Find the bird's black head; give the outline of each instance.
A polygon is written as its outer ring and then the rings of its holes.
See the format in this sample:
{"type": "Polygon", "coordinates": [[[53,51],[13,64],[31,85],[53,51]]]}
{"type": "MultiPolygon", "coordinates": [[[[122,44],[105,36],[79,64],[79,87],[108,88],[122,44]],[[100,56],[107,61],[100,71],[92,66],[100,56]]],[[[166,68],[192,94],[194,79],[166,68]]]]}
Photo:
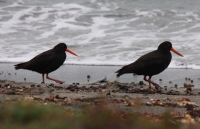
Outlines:
{"type": "Polygon", "coordinates": [[[68,49],[66,44],[64,43],[58,43],[60,44],[56,45],[53,49],[59,52],[65,52],[65,51],[70,53],[76,56],[78,56],[78,55],[69,49],[68,49]]]}
{"type": "Polygon", "coordinates": [[[158,50],[160,50],[164,52],[169,52],[171,50],[172,46],[171,42],[167,41],[166,41],[162,43],[158,46],[158,50]]]}
{"type": "Polygon", "coordinates": [[[67,45],[64,43],[60,43],[56,45],[53,49],[57,49],[56,50],[65,52],[67,48],[67,45]]]}
{"type": "Polygon", "coordinates": [[[158,50],[159,50],[166,53],[170,51],[171,50],[172,51],[178,55],[183,57],[183,55],[176,51],[172,46],[171,42],[167,41],[165,41],[158,46],[158,50]]]}

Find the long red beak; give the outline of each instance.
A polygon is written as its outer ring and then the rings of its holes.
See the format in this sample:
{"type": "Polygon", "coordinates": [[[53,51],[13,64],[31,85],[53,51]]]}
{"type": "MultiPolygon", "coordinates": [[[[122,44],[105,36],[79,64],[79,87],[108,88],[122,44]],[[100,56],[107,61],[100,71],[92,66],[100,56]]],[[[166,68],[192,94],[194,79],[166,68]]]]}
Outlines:
{"type": "Polygon", "coordinates": [[[178,55],[183,57],[183,55],[181,54],[173,48],[169,49],[178,55]]]}
{"type": "Polygon", "coordinates": [[[66,51],[76,56],[78,56],[78,55],[69,49],[67,47],[66,51]]]}

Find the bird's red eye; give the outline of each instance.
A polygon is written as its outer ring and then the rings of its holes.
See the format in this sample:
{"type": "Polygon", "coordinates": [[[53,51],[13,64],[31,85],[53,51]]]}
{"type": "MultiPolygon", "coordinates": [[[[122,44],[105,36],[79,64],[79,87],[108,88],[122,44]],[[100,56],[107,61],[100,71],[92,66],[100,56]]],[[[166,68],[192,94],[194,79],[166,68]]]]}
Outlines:
{"type": "Polygon", "coordinates": [[[170,47],[172,45],[168,44],[166,45],[170,47]]]}
{"type": "Polygon", "coordinates": [[[64,47],[66,46],[62,45],[63,48],[66,48],[64,47]]]}

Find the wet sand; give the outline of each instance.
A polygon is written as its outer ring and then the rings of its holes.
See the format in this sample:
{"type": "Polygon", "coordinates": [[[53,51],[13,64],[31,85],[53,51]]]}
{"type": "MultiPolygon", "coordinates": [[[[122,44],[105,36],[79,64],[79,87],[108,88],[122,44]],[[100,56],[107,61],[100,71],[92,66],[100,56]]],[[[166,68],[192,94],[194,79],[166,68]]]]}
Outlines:
{"type": "MultiPolygon", "coordinates": [[[[89,82],[95,82],[102,79],[106,77],[111,82],[116,80],[120,82],[132,82],[139,83],[139,81],[143,80],[143,76],[133,76],[133,74],[128,74],[124,75],[119,78],[116,78],[116,76],[115,71],[116,71],[122,67],[123,66],[93,66],[73,65],[62,65],[60,68],[53,72],[49,74],[49,76],[60,80],[65,81],[65,84],[80,83],[87,83],[87,75],[91,75],[89,82]]],[[[178,87],[182,87],[184,83],[190,83],[192,79],[193,81],[193,85],[196,87],[200,88],[199,81],[200,83],[199,77],[200,79],[200,70],[190,69],[166,69],[165,71],[159,74],[152,77],[152,80],[157,83],[161,86],[165,86],[174,87],[176,84],[178,87]],[[185,78],[190,78],[190,80],[185,80],[185,78]],[[162,79],[162,81],[159,80],[162,79]]],[[[14,64],[12,63],[0,63],[0,79],[3,80],[9,80],[19,82],[24,82],[24,78],[26,78],[26,82],[30,82],[39,83],[43,80],[41,74],[27,70],[15,70],[14,68],[14,64]]],[[[54,83],[54,82],[47,80],[46,79],[46,83],[54,83]]]]}

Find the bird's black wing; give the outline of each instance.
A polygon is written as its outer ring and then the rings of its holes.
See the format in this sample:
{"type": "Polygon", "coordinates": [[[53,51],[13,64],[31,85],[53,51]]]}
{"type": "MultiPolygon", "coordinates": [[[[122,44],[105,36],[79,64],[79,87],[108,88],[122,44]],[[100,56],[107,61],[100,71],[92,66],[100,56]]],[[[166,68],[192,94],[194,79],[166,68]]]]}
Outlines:
{"type": "Polygon", "coordinates": [[[116,72],[118,73],[117,75],[118,77],[123,74],[128,73],[135,73],[139,75],[153,75],[157,74],[161,72],[166,68],[167,68],[168,64],[164,57],[164,55],[158,51],[155,51],[151,52],[147,54],[142,56],[134,62],[121,68],[121,69],[116,72]]]}
{"type": "Polygon", "coordinates": [[[38,72],[41,73],[39,72],[43,71],[43,69],[47,68],[50,64],[56,60],[56,57],[54,51],[51,50],[53,49],[49,50],[38,55],[29,61],[25,63],[22,65],[23,69],[26,69],[38,72]]]}

